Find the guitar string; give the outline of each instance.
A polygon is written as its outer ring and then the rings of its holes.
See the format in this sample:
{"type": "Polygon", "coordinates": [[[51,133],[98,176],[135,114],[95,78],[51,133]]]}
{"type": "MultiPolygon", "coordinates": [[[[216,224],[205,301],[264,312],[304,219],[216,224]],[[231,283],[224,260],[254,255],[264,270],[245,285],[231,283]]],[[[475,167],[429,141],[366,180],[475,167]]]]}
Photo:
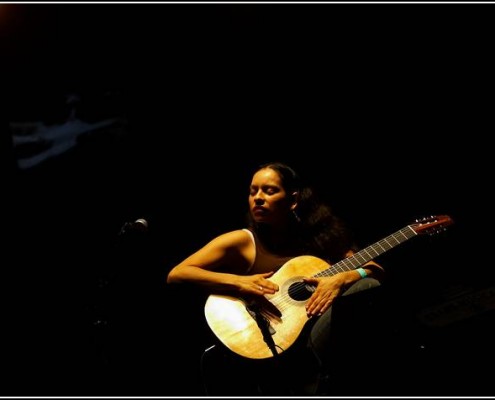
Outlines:
{"type": "MultiPolygon", "coordinates": [[[[349,271],[357,268],[367,262],[389,250],[411,238],[418,234],[411,226],[406,226],[398,231],[363,249],[351,256],[314,275],[314,277],[331,276],[341,272],[349,271]],[[391,239],[395,242],[390,243],[391,239]]],[[[296,289],[292,291],[292,297],[288,291],[270,299],[273,304],[282,311],[286,309],[285,306],[289,305],[293,302],[293,298],[299,295],[307,293],[307,285],[300,281],[300,285],[296,289]]]]}

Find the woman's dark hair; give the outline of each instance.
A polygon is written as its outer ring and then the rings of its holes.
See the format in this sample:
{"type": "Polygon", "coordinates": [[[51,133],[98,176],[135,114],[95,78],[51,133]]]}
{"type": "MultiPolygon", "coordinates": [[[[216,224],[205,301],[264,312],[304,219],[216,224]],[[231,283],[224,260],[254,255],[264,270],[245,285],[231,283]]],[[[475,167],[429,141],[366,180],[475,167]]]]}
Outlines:
{"type": "MultiPolygon", "coordinates": [[[[330,206],[322,201],[311,186],[306,183],[289,165],[279,162],[271,162],[259,166],[255,172],[267,168],[276,171],[280,177],[282,185],[287,193],[298,192],[298,203],[293,220],[288,232],[291,237],[291,245],[303,254],[311,254],[333,263],[343,258],[348,250],[355,248],[349,231],[341,219],[334,215],[330,206]]],[[[262,228],[253,221],[250,215],[248,215],[248,223],[251,229],[259,234],[262,228]]]]}

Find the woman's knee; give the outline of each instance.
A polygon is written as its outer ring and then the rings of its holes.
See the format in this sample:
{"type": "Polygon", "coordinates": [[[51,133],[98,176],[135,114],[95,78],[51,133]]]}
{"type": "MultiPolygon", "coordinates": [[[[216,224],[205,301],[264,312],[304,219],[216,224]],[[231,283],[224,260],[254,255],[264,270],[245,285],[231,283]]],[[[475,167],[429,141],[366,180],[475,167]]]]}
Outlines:
{"type": "Polygon", "coordinates": [[[370,277],[366,277],[356,282],[349,287],[343,294],[343,295],[347,295],[355,293],[372,288],[380,286],[380,282],[376,279],[370,277]]]}

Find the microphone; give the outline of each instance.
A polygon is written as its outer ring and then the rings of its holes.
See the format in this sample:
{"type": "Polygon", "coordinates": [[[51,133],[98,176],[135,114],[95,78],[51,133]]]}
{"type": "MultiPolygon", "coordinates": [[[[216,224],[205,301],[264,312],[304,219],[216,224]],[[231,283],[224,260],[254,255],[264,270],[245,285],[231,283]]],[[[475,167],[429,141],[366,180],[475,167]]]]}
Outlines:
{"type": "Polygon", "coordinates": [[[148,221],[142,218],[140,218],[132,222],[126,222],[122,227],[119,233],[120,236],[129,232],[133,232],[144,233],[148,231],[148,221]]]}

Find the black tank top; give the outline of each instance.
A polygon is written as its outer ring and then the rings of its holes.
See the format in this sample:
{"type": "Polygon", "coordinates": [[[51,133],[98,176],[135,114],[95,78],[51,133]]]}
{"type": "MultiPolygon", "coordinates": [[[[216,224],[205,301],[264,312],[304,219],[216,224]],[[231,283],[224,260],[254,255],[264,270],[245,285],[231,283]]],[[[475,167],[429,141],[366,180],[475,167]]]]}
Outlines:
{"type": "Polygon", "coordinates": [[[260,242],[255,234],[251,231],[247,229],[242,230],[246,232],[251,236],[255,247],[255,257],[253,263],[246,273],[251,274],[255,274],[276,271],[281,267],[288,261],[295,257],[281,256],[275,255],[266,250],[260,242]]]}

